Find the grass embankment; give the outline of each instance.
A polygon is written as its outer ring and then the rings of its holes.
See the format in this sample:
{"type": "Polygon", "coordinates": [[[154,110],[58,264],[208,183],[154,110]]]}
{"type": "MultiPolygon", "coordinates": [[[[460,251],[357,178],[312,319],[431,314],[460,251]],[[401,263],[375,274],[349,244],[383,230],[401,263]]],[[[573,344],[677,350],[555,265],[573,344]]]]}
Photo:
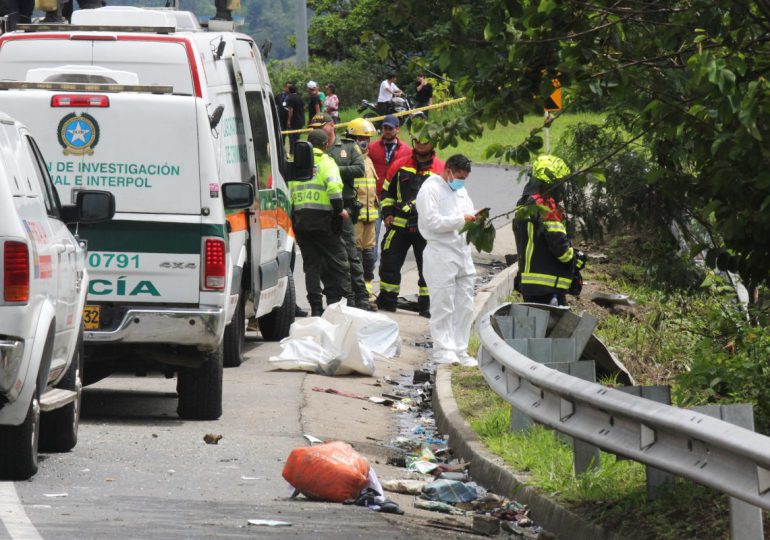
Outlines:
{"type": "MultiPolygon", "coordinates": [[[[499,125],[492,129],[485,129],[482,137],[472,141],[461,141],[457,146],[440,149],[441,155],[449,156],[455,153],[461,153],[465,155],[475,163],[496,163],[495,158],[484,158],[484,152],[487,147],[494,144],[509,145],[517,145],[524,141],[532,130],[543,126],[544,116],[536,115],[527,115],[521,123],[504,126],[499,125]]],[[[549,131],[550,149],[551,153],[559,154],[559,142],[567,129],[580,122],[589,123],[602,123],[604,115],[595,113],[561,114],[553,123],[549,131]]],[[[540,134],[545,141],[545,131],[540,134]]]]}
{"type": "MultiPolygon", "coordinates": [[[[617,460],[613,455],[602,453],[600,467],[578,477],[573,474],[571,448],[543,427],[535,427],[526,433],[509,433],[510,406],[490,390],[477,369],[454,367],[452,380],[454,394],[461,412],[491,451],[500,456],[530,484],[578,513],[627,538],[644,540],[719,539],[728,537],[728,497],[681,479],[654,501],[647,501],[644,467],[637,462],[617,460]]],[[[609,262],[589,265],[584,275],[585,285],[583,295],[572,307],[574,311],[588,310],[600,320],[597,333],[609,348],[619,356],[639,384],[677,384],[676,376],[688,367],[694,346],[703,337],[698,333],[702,321],[721,299],[705,291],[685,292],[666,289],[647,277],[631,253],[638,239],[620,238],[613,245],[602,248],[609,256],[609,262]],[[598,290],[627,294],[638,303],[629,308],[604,309],[589,301],[591,295],[598,290]]]]}
{"type": "MultiPolygon", "coordinates": [[[[504,126],[499,125],[492,129],[485,129],[482,137],[470,142],[462,141],[456,146],[437,149],[438,154],[445,158],[456,153],[461,153],[465,155],[475,163],[496,163],[495,158],[484,158],[484,152],[487,147],[493,144],[516,145],[524,141],[532,130],[543,126],[544,116],[536,115],[527,115],[521,123],[504,126]]],[[[603,121],[604,115],[595,113],[561,114],[552,124],[549,135],[551,152],[559,154],[559,142],[568,128],[580,122],[589,123],[599,123],[603,121]]],[[[340,111],[341,122],[346,122],[361,115],[355,108],[347,108],[340,111]]],[[[403,126],[399,135],[406,142],[410,141],[408,130],[403,126]]],[[[452,110],[434,113],[436,120],[445,114],[454,114],[452,110]]],[[[540,134],[545,140],[545,131],[540,134]]]]}

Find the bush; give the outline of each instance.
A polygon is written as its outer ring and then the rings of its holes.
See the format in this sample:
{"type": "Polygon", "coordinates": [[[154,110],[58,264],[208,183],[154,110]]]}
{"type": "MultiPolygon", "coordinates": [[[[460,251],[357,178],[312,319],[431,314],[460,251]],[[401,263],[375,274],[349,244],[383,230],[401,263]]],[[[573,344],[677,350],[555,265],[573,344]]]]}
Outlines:
{"type": "Polygon", "coordinates": [[[380,80],[371,71],[369,66],[363,62],[351,60],[334,63],[322,60],[311,60],[307,66],[302,68],[296,66],[293,62],[273,60],[268,63],[267,67],[274,93],[278,93],[287,81],[296,83],[300,94],[304,93],[306,83],[311,80],[318,82],[322,89],[325,84],[331,83],[335,84],[340,101],[340,109],[358,106],[362,99],[376,101],[380,80]]]}
{"type": "MultiPolygon", "coordinates": [[[[675,395],[680,406],[691,406],[704,404],[753,403],[756,431],[770,436],[770,365],[767,360],[770,355],[770,334],[766,329],[767,312],[758,308],[752,308],[753,317],[747,318],[745,311],[736,305],[726,302],[714,307],[704,322],[703,338],[692,352],[693,358],[691,369],[678,377],[675,395]]],[[[718,278],[714,278],[711,288],[718,294],[730,295],[731,287],[720,284],[718,278]]]]}

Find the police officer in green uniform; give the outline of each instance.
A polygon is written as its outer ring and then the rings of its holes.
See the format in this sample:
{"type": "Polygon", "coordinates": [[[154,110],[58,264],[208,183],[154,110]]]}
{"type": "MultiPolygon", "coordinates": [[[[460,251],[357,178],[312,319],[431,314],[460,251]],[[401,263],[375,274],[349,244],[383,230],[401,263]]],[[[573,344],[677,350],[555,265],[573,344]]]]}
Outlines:
{"type": "Polygon", "coordinates": [[[328,143],[328,138],[324,131],[317,129],[308,134],[308,141],[313,145],[315,174],[310,180],[304,181],[293,180],[289,182],[293,210],[292,215],[293,228],[303,259],[307,296],[313,316],[320,316],[323,312],[322,296],[325,292],[328,305],[350,296],[350,272],[346,250],[340,234],[341,230],[340,222],[350,221],[343,206],[342,185],[338,168],[333,159],[324,153],[328,143]],[[324,289],[320,288],[323,281],[324,289]]]}
{"type": "Polygon", "coordinates": [[[342,237],[348,256],[352,292],[348,299],[350,305],[369,311],[377,311],[376,305],[369,302],[367,289],[364,278],[364,272],[360,254],[357,248],[355,230],[354,226],[357,221],[361,206],[357,198],[357,191],[355,187],[355,179],[365,175],[365,161],[361,149],[353,139],[345,138],[336,136],[334,124],[331,117],[328,113],[319,113],[312,118],[310,127],[319,128],[324,131],[329,139],[329,146],[327,153],[335,161],[339,168],[343,185],[342,195],[345,208],[350,215],[350,219],[343,221],[342,230],[342,237]]]}

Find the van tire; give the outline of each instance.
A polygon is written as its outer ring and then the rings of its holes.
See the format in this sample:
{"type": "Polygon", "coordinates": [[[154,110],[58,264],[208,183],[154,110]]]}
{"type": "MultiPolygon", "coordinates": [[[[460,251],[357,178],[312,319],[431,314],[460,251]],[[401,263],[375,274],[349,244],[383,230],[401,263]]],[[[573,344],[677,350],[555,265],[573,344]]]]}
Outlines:
{"type": "Polygon", "coordinates": [[[65,375],[58,385],[58,388],[77,392],[77,398],[72,402],[58,409],[42,413],[40,425],[40,450],[44,452],[67,452],[76,446],[78,438],[78,431],[81,408],[82,390],[83,356],[83,331],[81,327],[78,340],[71,363],[65,375]]]}
{"type": "Polygon", "coordinates": [[[0,480],[26,480],[33,476],[38,471],[38,449],[40,426],[40,412],[37,385],[24,420],[19,426],[0,426],[0,480]]]}
{"type": "Polygon", "coordinates": [[[296,298],[293,275],[289,270],[287,287],[283,302],[279,309],[274,310],[258,319],[260,331],[264,340],[269,341],[280,341],[289,335],[290,328],[295,319],[296,298]]]}
{"type": "Polygon", "coordinates": [[[179,368],[177,378],[177,385],[178,401],[177,412],[180,418],[191,420],[216,420],[222,415],[223,378],[223,354],[224,345],[220,344],[216,350],[205,354],[204,362],[197,368],[179,368]]]}
{"type": "Polygon", "coordinates": [[[240,366],[244,359],[245,337],[245,291],[241,290],[235,312],[229,325],[225,328],[224,339],[224,367],[236,367],[240,366]]]}

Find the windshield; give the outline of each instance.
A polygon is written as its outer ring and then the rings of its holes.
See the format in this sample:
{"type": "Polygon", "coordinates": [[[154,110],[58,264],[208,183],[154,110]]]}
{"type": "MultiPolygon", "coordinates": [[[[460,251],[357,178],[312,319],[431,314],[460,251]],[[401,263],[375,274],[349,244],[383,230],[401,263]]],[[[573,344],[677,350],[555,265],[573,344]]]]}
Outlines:
{"type": "Polygon", "coordinates": [[[193,81],[185,44],[177,42],[146,40],[137,40],[132,36],[132,40],[100,41],[60,39],[29,39],[17,40],[11,39],[2,43],[0,50],[0,80],[9,81],[27,81],[27,72],[32,69],[56,67],[69,64],[92,65],[134,73],[138,76],[139,84],[172,86],[174,94],[193,95],[193,81]]]}

